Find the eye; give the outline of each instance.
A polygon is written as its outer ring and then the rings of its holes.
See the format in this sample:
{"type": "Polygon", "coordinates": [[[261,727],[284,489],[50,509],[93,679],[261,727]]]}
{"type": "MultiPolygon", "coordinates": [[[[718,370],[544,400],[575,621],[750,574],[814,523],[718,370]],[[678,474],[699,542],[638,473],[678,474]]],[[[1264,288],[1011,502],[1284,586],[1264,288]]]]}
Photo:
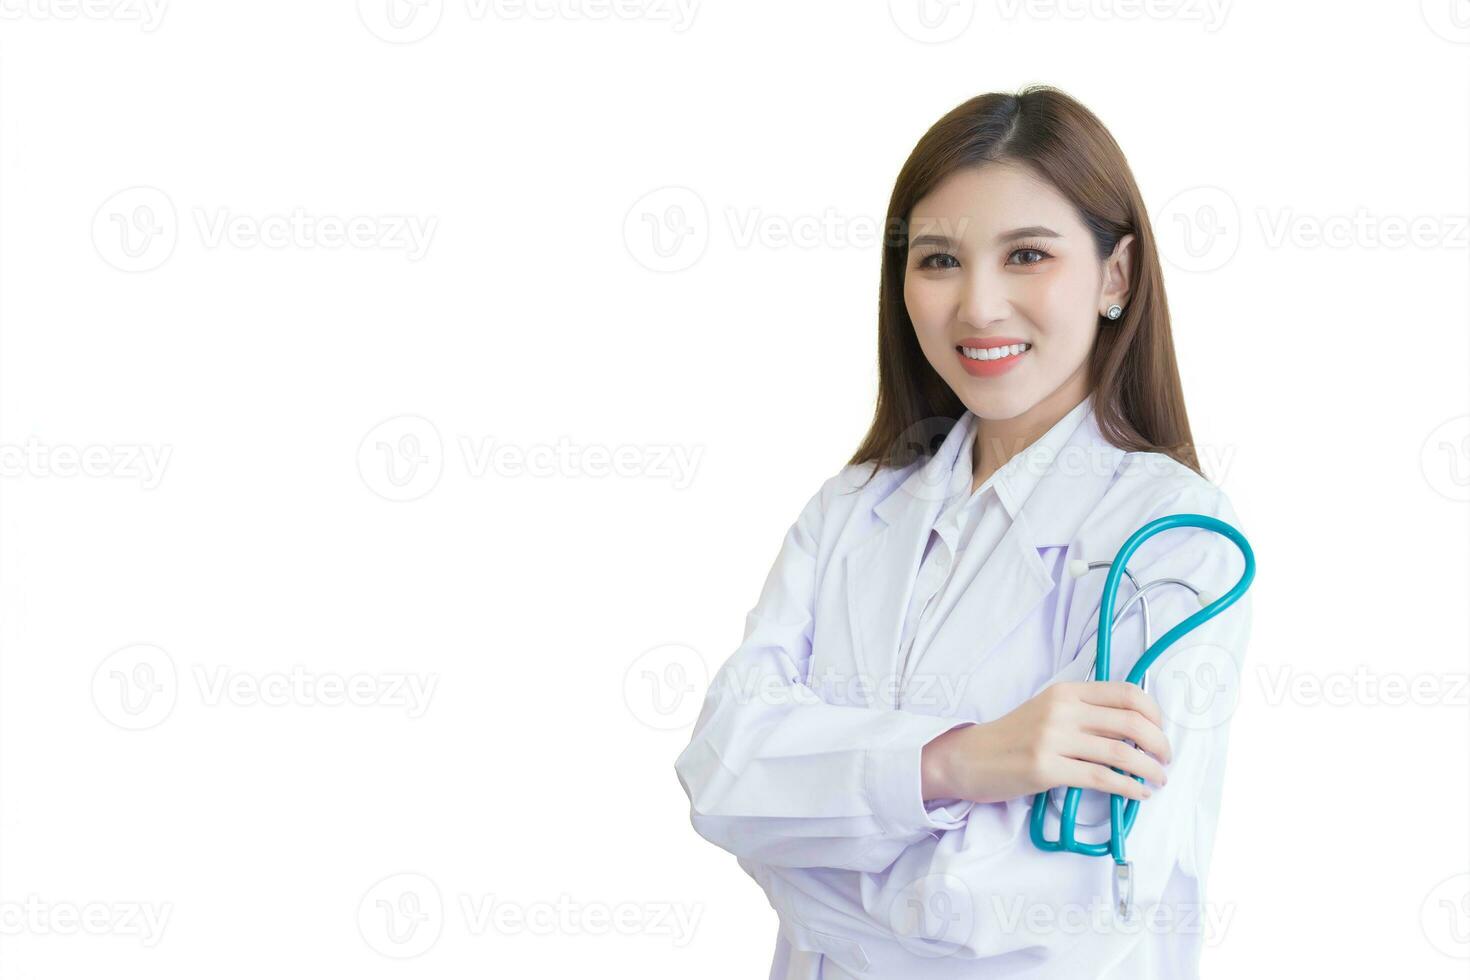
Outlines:
{"type": "Polygon", "coordinates": [[[1011,252],[1009,257],[1013,259],[1017,256],[1029,256],[1020,262],[1009,263],[1020,265],[1035,265],[1052,256],[1038,243],[1026,243],[1017,247],[1011,252]]]}
{"type": "Polygon", "coordinates": [[[955,267],[958,263],[951,254],[943,252],[933,252],[923,257],[918,264],[918,267],[924,269],[942,269],[955,267]],[[939,264],[945,260],[956,265],[939,264]]]}

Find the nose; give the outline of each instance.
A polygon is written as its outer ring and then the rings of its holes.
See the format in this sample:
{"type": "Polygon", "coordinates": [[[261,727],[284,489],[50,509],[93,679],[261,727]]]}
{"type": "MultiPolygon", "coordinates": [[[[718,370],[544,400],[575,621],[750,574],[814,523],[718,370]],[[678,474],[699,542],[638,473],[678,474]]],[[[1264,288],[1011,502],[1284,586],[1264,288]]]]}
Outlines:
{"type": "Polygon", "coordinates": [[[988,325],[1004,321],[1010,314],[1010,304],[1004,277],[999,273],[981,268],[966,270],[957,314],[960,321],[976,331],[982,330],[988,325]]]}

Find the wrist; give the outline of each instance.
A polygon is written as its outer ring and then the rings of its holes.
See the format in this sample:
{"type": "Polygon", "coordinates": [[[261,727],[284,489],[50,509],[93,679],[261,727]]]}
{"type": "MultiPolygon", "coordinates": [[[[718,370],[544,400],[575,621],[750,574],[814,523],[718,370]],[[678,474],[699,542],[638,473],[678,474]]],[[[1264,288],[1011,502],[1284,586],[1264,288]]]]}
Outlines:
{"type": "Polygon", "coordinates": [[[972,722],[946,731],[925,744],[921,751],[921,794],[925,802],[935,799],[956,799],[963,798],[955,776],[956,745],[961,731],[976,724],[972,722]]]}

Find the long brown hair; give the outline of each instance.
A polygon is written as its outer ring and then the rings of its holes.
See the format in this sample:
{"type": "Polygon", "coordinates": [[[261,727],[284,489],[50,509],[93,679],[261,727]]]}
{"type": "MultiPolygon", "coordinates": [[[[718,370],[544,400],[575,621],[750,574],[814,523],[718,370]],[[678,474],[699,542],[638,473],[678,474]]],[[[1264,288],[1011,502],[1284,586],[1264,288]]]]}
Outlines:
{"type": "Polygon", "coordinates": [[[934,437],[942,438],[951,426],[937,423],[960,418],[966,407],[923,355],[903,298],[912,207],[954,170],[1003,160],[1027,165],[1069,199],[1093,237],[1099,259],[1106,259],[1122,236],[1134,235],[1128,299],[1121,319],[1102,321],[1088,362],[1088,381],[1100,430],[1112,444],[1124,450],[1161,452],[1200,474],[1179,378],[1156,243],[1142,199],[1122,151],[1101,122],[1079,102],[1053,86],[1033,84],[1016,94],[990,93],[972,98],[947,113],[923,135],[901,169],[888,205],[879,297],[879,387],[873,423],[848,465],[875,461],[880,466],[905,466],[918,454],[932,455],[934,437]]]}

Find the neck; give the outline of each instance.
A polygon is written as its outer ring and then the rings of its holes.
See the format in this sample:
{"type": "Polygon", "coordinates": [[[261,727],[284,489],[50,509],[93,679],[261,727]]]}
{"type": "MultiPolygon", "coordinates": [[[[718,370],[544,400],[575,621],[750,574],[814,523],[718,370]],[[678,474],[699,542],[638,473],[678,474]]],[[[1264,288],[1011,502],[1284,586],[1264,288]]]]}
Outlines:
{"type": "Polygon", "coordinates": [[[1009,419],[996,420],[977,418],[977,426],[972,453],[973,474],[971,488],[972,494],[1002,466],[1034,443],[1088,396],[1087,388],[1076,383],[1079,378],[1075,377],[1022,414],[1009,419]]]}

